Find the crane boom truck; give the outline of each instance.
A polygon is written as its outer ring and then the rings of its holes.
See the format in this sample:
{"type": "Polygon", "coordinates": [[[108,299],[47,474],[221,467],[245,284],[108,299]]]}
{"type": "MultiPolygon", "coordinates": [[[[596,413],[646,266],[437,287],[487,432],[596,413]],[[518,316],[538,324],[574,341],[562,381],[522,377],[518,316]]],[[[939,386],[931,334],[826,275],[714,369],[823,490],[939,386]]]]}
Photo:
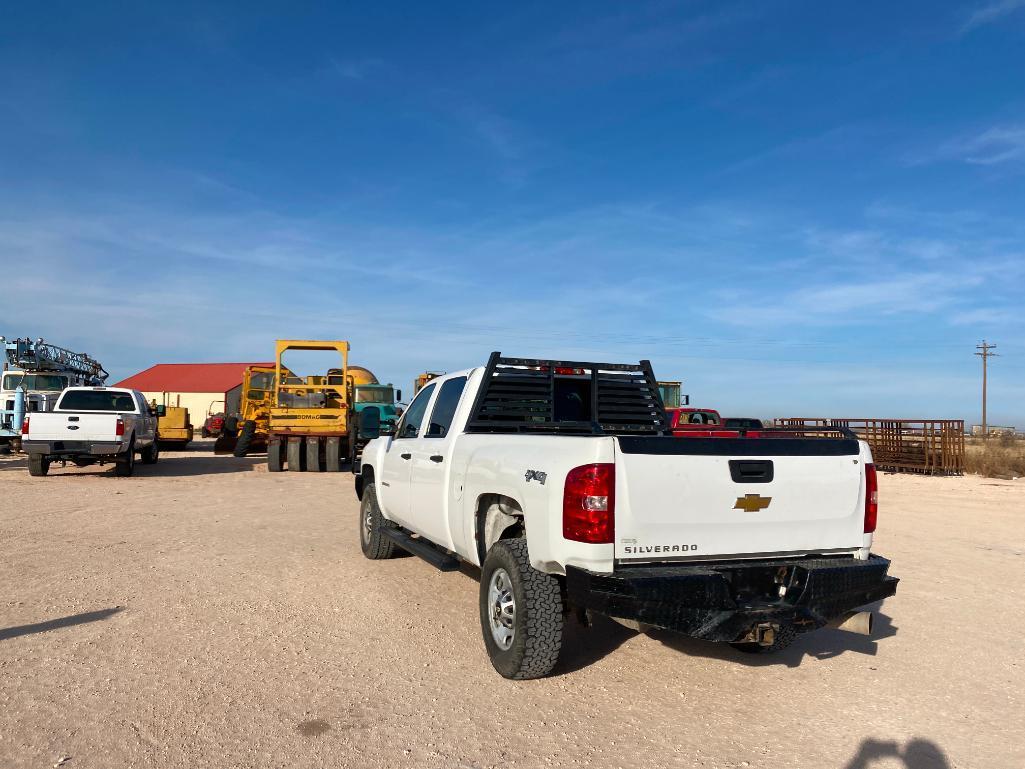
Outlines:
{"type": "Polygon", "coordinates": [[[21,430],[26,414],[52,411],[63,389],[75,386],[102,386],[109,375],[100,363],[85,353],[80,353],[45,342],[41,337],[33,341],[29,338],[8,340],[0,335],[0,348],[3,352],[0,386],[0,444],[10,444],[17,448],[21,440],[21,430]]]}

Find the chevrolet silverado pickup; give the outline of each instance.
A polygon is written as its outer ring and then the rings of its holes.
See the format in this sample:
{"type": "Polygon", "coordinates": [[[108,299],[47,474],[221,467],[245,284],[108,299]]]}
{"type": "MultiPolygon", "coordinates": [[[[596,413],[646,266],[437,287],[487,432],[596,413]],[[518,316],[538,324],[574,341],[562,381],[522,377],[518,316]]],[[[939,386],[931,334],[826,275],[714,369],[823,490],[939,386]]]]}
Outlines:
{"type": "Polygon", "coordinates": [[[384,433],[371,410],[361,420],[361,434],[370,439],[354,472],[360,505],[359,532],[363,553],[370,559],[389,558],[401,547],[441,569],[457,569],[460,561],[481,567],[479,610],[484,644],[495,670],[509,679],[547,676],[558,662],[566,616],[586,622],[597,613],[637,629],[660,628],[758,653],[783,649],[797,634],[830,625],[870,633],[872,615],[858,608],[895,594],[897,579],[888,575],[889,561],[870,552],[877,513],[876,473],[868,445],[848,432],[775,438],[674,438],[649,362],[616,364],[508,358],[494,352],[486,366],[441,376],[421,388],[391,434],[384,433]]]}
{"type": "Polygon", "coordinates": [[[53,462],[60,461],[65,466],[69,461],[80,467],[96,464],[114,463],[116,476],[130,476],[134,473],[136,453],[140,453],[144,464],[155,464],[159,456],[157,429],[159,416],[163,407],[152,409],[140,391],[109,387],[70,387],[63,391],[53,411],[48,413],[33,413],[26,416],[22,429],[22,448],[28,455],[29,471],[32,476],[46,476],[53,462]]]}

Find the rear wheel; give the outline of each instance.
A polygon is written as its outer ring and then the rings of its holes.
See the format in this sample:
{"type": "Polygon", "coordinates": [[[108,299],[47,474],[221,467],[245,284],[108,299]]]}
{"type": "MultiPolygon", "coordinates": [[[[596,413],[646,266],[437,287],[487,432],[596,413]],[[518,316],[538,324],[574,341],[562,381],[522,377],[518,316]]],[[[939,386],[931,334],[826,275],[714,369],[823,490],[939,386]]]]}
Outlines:
{"type": "Polygon", "coordinates": [[[159,458],[159,447],[158,443],[155,439],[152,444],[141,452],[142,460],[144,464],[151,465],[156,463],[159,458]]]}
{"type": "Polygon", "coordinates": [[[28,459],[29,475],[39,477],[47,475],[50,465],[50,461],[44,454],[30,454],[28,459]]]}
{"type": "Polygon", "coordinates": [[[225,418],[225,419],[222,431],[225,435],[232,437],[237,435],[239,426],[237,417],[233,416],[230,416],[225,418]]]}
{"type": "Polygon", "coordinates": [[[393,558],[395,547],[394,541],[383,534],[382,530],[392,525],[382,514],[376,500],[376,489],[374,483],[369,483],[364,487],[360,510],[360,539],[362,551],[367,558],[373,560],[393,558]]]}
{"type": "Polygon", "coordinates": [[[115,464],[115,475],[121,477],[129,477],[133,475],[135,466],[135,457],[134,440],[125,452],[118,455],[115,464]]]}
{"type": "Polygon", "coordinates": [[[251,447],[256,430],[256,423],[251,420],[246,420],[243,424],[239,433],[238,439],[233,452],[234,456],[239,457],[245,457],[251,447]]]}
{"type": "Polygon", "coordinates": [[[519,538],[498,541],[488,552],[482,569],[479,606],[483,637],[492,664],[503,677],[511,679],[532,679],[548,675],[557,663],[562,643],[564,617],[561,587],[557,578],[534,569],[530,564],[526,539],[519,538]]]}

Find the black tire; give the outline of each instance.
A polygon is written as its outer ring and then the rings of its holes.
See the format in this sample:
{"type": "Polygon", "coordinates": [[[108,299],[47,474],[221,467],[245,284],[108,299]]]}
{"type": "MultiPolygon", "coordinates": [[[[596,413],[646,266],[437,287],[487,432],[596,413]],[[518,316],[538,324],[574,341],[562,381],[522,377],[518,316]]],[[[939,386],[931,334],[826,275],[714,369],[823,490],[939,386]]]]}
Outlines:
{"type": "Polygon", "coordinates": [[[207,428],[205,426],[201,428],[201,437],[205,439],[210,437],[210,434],[207,428]]]}
{"type": "Polygon", "coordinates": [[[518,538],[498,541],[488,552],[482,568],[479,603],[482,632],[490,660],[497,671],[505,678],[518,680],[538,678],[548,675],[557,663],[562,643],[564,619],[561,587],[558,578],[533,569],[530,564],[526,539],[518,538]],[[492,591],[496,579],[501,588],[498,595],[511,597],[513,607],[511,616],[504,608],[509,602],[496,599],[492,591]],[[497,617],[494,624],[507,633],[511,630],[511,638],[506,636],[507,647],[500,644],[492,628],[492,617],[497,617]]]}
{"type": "Polygon", "coordinates": [[[50,461],[44,454],[30,454],[28,458],[28,466],[30,476],[42,477],[47,475],[50,465],[50,461]]]}
{"type": "Polygon", "coordinates": [[[125,452],[118,455],[115,464],[115,475],[119,477],[132,477],[135,467],[135,457],[134,440],[125,452]]]}
{"type": "Polygon", "coordinates": [[[739,651],[750,654],[771,654],[781,651],[789,646],[796,638],[797,634],[793,627],[789,625],[782,625],[778,631],[774,633],[774,642],[770,645],[761,645],[756,643],[746,642],[731,643],[731,646],[739,651]]]}
{"type": "Polygon", "coordinates": [[[339,472],[341,469],[341,439],[338,437],[328,437],[325,443],[325,472],[339,472]]]}
{"type": "Polygon", "coordinates": [[[239,427],[239,419],[235,416],[230,416],[225,418],[222,431],[222,434],[232,437],[237,435],[239,427]]]}
{"type": "Polygon", "coordinates": [[[141,456],[143,464],[150,465],[156,464],[159,458],[159,443],[155,440],[154,443],[149,446],[141,452],[141,456]]]}
{"type": "Polygon", "coordinates": [[[267,458],[267,466],[269,472],[281,472],[283,468],[283,457],[284,447],[281,441],[271,441],[268,443],[267,458]]]}
{"type": "Polygon", "coordinates": [[[315,436],[311,436],[304,439],[305,444],[304,449],[305,469],[310,472],[318,472],[321,470],[320,455],[320,438],[315,436]]]}
{"type": "Polygon", "coordinates": [[[239,433],[238,439],[233,452],[234,456],[240,458],[246,456],[252,444],[256,429],[256,423],[251,420],[246,420],[243,424],[239,433]]]}
{"type": "Polygon", "coordinates": [[[295,440],[289,438],[286,445],[286,452],[287,470],[290,472],[302,472],[306,470],[305,463],[305,450],[302,439],[295,440]]]}
{"type": "Polygon", "coordinates": [[[361,548],[364,554],[368,559],[377,560],[393,558],[396,547],[394,541],[382,534],[382,529],[387,528],[393,525],[383,517],[376,499],[376,489],[374,483],[369,483],[364,488],[360,508],[359,524],[361,548]]]}

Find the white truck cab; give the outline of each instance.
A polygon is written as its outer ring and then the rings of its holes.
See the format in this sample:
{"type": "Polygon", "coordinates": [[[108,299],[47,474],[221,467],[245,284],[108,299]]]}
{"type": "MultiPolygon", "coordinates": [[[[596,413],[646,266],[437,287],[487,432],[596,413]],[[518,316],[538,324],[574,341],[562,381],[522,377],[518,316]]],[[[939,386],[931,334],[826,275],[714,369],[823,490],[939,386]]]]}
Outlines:
{"type": "Polygon", "coordinates": [[[361,503],[360,536],[364,553],[371,559],[390,557],[399,546],[446,570],[463,561],[482,567],[480,608],[483,638],[494,667],[507,678],[546,676],[557,662],[565,615],[599,613],[635,627],[657,627],[735,645],[747,652],[783,649],[797,633],[857,618],[863,628],[871,619],[854,609],[894,594],[898,580],[887,575],[889,561],[870,553],[876,513],[875,471],[868,446],[850,433],[781,431],[766,438],[674,438],[649,364],[615,364],[508,358],[494,352],[487,366],[438,377],[421,389],[390,435],[377,435],[372,412],[360,427],[370,440],[354,473],[361,503]]]}

